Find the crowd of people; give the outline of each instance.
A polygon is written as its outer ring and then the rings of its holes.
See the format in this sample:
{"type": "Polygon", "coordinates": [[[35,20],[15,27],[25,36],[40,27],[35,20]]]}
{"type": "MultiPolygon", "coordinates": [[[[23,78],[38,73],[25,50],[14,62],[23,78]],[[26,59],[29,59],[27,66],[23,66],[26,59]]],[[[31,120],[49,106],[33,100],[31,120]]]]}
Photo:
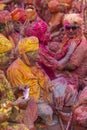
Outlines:
{"type": "Polygon", "coordinates": [[[82,0],[13,0],[0,0],[0,130],[37,130],[37,124],[42,123],[45,125],[50,127],[59,124],[60,126],[60,130],[87,130],[87,51],[87,42],[86,38],[84,34],[84,21],[82,9],[82,0]]]}

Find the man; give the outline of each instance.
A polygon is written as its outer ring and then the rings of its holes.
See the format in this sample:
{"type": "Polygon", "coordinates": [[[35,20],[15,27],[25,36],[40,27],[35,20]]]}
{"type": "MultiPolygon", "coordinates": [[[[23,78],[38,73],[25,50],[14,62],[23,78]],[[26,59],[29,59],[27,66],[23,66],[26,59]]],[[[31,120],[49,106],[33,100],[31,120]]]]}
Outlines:
{"type": "MultiPolygon", "coordinates": [[[[76,50],[79,46],[82,38],[82,34],[81,30],[82,30],[80,26],[82,25],[83,21],[81,17],[77,14],[69,14],[65,15],[63,23],[64,27],[65,37],[64,35],[63,41],[58,49],[58,54],[55,55],[58,56],[58,59],[49,55],[46,53],[41,53],[40,51],[41,56],[43,56],[43,63],[47,66],[54,67],[54,71],[55,73],[56,79],[53,79],[51,85],[53,82],[54,87],[52,89],[54,97],[55,105],[56,103],[56,108],[58,111],[61,110],[64,112],[64,108],[68,109],[67,108],[69,107],[70,109],[72,105],[76,102],[78,93],[78,78],[76,74],[72,74],[76,71],[69,71],[69,68],[67,67],[65,66],[68,66],[68,63],[76,50]],[[80,31],[80,35],[79,33],[80,31]]],[[[73,64],[78,60],[76,57],[76,61],[74,58],[72,64],[73,64]]],[[[77,68],[72,68],[74,66],[70,65],[69,67],[71,67],[73,70],[77,68]]]]}
{"type": "MultiPolygon", "coordinates": [[[[51,107],[49,106],[50,100],[49,94],[50,94],[49,90],[48,89],[49,78],[43,73],[40,71],[36,65],[36,63],[38,52],[39,46],[39,42],[37,37],[32,36],[30,37],[24,38],[20,40],[17,47],[20,55],[20,57],[12,63],[9,67],[7,71],[7,76],[13,88],[16,87],[18,88],[19,86],[24,85],[28,85],[30,88],[30,97],[33,97],[35,101],[37,104],[38,111],[38,115],[44,120],[46,124],[51,125],[53,125],[58,122],[52,119],[53,112],[51,107]]],[[[26,116],[24,116],[24,122],[28,127],[29,128],[35,127],[34,126],[34,121],[36,120],[31,120],[33,121],[29,124],[28,120],[25,120],[27,118],[25,117],[30,115],[26,114],[26,116]]]]}
{"type": "Polygon", "coordinates": [[[83,26],[83,20],[79,14],[72,13],[74,14],[66,14],[64,18],[63,23],[65,34],[65,38],[64,36],[63,44],[62,42],[59,50],[59,52],[60,52],[64,53],[64,49],[62,49],[66,46],[67,47],[67,51],[63,57],[59,60],[57,62],[56,58],[55,60],[50,57],[50,59],[48,56],[48,58],[50,65],[54,63],[55,63],[55,65],[58,71],[59,69],[64,71],[65,70],[71,73],[72,74],[77,76],[79,80],[79,85],[80,87],[84,86],[85,82],[86,84],[86,79],[87,63],[87,58],[86,54],[87,48],[87,42],[85,37],[84,37],[82,28],[83,26]]]}
{"type": "MultiPolygon", "coordinates": [[[[9,120],[11,116],[12,114],[13,116],[13,112],[12,112],[14,108],[16,111],[15,106],[13,109],[12,105],[12,102],[15,101],[15,96],[13,92],[12,88],[8,80],[7,79],[5,73],[6,75],[6,70],[10,63],[13,61],[14,57],[12,57],[11,51],[13,47],[12,43],[4,36],[1,33],[0,36],[0,129],[4,130],[5,129],[10,129],[12,130],[12,126],[11,128],[9,120]]],[[[24,125],[22,123],[22,126],[19,122],[18,126],[16,123],[16,128],[14,128],[16,130],[22,127],[23,127],[23,130],[25,130],[26,127],[26,130],[29,129],[24,125]]],[[[13,126],[14,127],[14,123],[13,126]]]]}
{"type": "MultiPolygon", "coordinates": [[[[63,22],[64,27],[66,36],[68,37],[68,41],[66,43],[68,42],[71,47],[69,47],[69,49],[65,57],[59,61],[58,60],[59,67],[59,69],[61,65],[61,69],[63,73],[67,71],[73,78],[73,80],[71,84],[72,84],[72,88],[77,89],[78,91],[87,85],[87,55],[87,41],[83,34],[82,29],[83,24],[83,20],[79,14],[68,14],[66,15],[65,16],[63,22]],[[77,86],[76,83],[76,78],[73,77],[77,77],[78,78],[77,82],[77,86]],[[72,53],[69,53],[69,51],[70,49],[72,53]],[[74,87],[73,85],[75,85],[75,87],[74,87]]],[[[85,123],[85,122],[87,119],[87,117],[83,118],[84,114],[86,114],[86,111],[87,107],[83,105],[84,106],[82,106],[78,108],[74,111],[75,115],[77,115],[74,120],[79,124],[84,127],[83,128],[83,129],[87,129],[87,127],[85,123]],[[84,107],[84,112],[82,112],[82,111],[84,107]]],[[[73,106],[75,102],[76,102],[78,98],[77,97],[79,96],[76,96],[76,101],[72,104],[73,106]]],[[[76,128],[74,129],[80,129],[82,130],[82,128],[83,127],[78,128],[75,126],[76,128]]],[[[84,98],[83,101],[84,103],[84,98]]],[[[69,91],[69,88],[68,89],[69,91]]]]}
{"type": "Polygon", "coordinates": [[[66,70],[72,71],[71,72],[72,74],[76,74],[78,77],[79,81],[79,85],[81,88],[87,84],[85,84],[87,69],[87,53],[86,55],[87,47],[87,41],[83,34],[83,30],[82,29],[83,25],[83,21],[81,17],[80,18],[79,14],[67,14],[65,17],[64,22],[64,26],[66,34],[69,39],[69,40],[71,43],[75,43],[76,45],[76,47],[74,51],[68,61],[64,66],[63,68],[66,70]]]}

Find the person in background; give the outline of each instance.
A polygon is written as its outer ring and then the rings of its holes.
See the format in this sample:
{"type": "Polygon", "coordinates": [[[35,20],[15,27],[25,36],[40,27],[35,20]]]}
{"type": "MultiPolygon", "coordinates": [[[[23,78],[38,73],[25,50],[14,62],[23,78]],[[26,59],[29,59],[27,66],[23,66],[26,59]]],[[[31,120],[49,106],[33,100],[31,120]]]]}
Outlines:
{"type": "Polygon", "coordinates": [[[48,30],[48,26],[46,22],[40,18],[34,6],[35,5],[30,5],[29,3],[28,7],[25,8],[25,10],[27,14],[27,19],[29,22],[30,23],[26,26],[25,31],[25,36],[34,36],[38,37],[40,45],[44,45],[45,47],[46,43],[47,45],[50,39],[50,32],[48,30]]]}

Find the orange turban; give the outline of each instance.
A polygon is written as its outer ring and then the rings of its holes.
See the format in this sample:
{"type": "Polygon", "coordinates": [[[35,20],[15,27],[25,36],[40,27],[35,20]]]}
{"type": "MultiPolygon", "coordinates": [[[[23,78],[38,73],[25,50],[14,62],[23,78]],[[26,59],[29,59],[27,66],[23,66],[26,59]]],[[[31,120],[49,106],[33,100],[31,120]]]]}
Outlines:
{"type": "Polygon", "coordinates": [[[26,18],[26,14],[25,10],[24,10],[21,8],[17,8],[11,12],[12,19],[16,21],[25,22],[26,18]]]}
{"type": "Polygon", "coordinates": [[[22,54],[26,52],[38,50],[39,48],[39,41],[37,37],[33,36],[25,38],[24,38],[19,41],[18,46],[19,53],[22,54]]]}
{"type": "Polygon", "coordinates": [[[12,48],[13,47],[11,42],[4,36],[1,34],[0,35],[0,53],[4,53],[10,51],[12,48]]]}

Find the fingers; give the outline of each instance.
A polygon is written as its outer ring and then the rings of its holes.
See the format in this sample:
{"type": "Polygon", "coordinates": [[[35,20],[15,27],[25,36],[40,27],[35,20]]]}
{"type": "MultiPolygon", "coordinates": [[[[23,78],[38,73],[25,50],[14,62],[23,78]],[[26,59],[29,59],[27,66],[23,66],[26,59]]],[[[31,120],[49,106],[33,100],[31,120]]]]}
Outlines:
{"type": "Polygon", "coordinates": [[[64,97],[60,97],[56,100],[59,100],[57,101],[59,109],[61,110],[63,108],[64,102],[64,97]]]}
{"type": "Polygon", "coordinates": [[[64,97],[60,96],[62,97],[55,97],[54,95],[54,102],[56,106],[56,109],[61,110],[62,110],[62,109],[64,105],[64,97]]]}

